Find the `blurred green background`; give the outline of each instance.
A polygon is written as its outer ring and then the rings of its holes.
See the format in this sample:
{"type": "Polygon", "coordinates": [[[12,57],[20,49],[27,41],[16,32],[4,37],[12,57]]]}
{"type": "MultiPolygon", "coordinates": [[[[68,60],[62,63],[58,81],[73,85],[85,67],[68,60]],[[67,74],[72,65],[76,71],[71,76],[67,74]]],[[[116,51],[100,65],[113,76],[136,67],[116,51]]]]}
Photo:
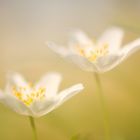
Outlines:
{"type": "MultiPolygon", "coordinates": [[[[127,43],[140,36],[140,0],[23,0],[0,0],[0,78],[0,84],[1,88],[4,88],[6,82],[5,78],[8,71],[17,71],[22,73],[31,81],[36,81],[45,73],[49,71],[57,71],[63,73],[63,81],[60,88],[60,90],[76,83],[81,82],[85,85],[85,90],[65,103],[60,107],[42,118],[36,119],[37,128],[39,136],[39,140],[69,140],[73,136],[79,135],[82,137],[87,137],[88,140],[103,140],[103,128],[101,110],[97,90],[96,83],[92,73],[85,72],[81,70],[75,65],[64,60],[52,52],[46,47],[45,42],[46,40],[54,41],[58,43],[66,44],[68,39],[68,32],[75,28],[81,28],[92,37],[97,36],[106,28],[112,25],[120,25],[125,29],[126,33],[123,43],[127,43]]],[[[112,140],[140,140],[140,60],[140,52],[137,52],[126,61],[113,70],[101,75],[104,91],[104,92],[110,115],[110,120],[112,135],[112,140]]],[[[29,122],[27,117],[21,116],[11,111],[11,110],[0,104],[0,140],[32,140],[32,133],[29,122]]]]}

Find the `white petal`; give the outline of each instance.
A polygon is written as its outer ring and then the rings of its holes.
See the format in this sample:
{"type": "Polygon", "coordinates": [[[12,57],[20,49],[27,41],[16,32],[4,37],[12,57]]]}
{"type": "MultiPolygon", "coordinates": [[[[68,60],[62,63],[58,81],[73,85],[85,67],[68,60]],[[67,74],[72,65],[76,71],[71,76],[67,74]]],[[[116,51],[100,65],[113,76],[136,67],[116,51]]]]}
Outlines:
{"type": "Polygon", "coordinates": [[[76,30],[78,31],[74,31],[71,35],[71,39],[74,40],[72,41],[78,44],[85,45],[90,43],[88,42],[92,42],[91,41],[87,35],[82,31],[80,30],[76,30]]]}
{"type": "Polygon", "coordinates": [[[70,38],[71,38],[70,42],[70,46],[79,45],[82,47],[87,47],[87,45],[93,45],[93,43],[91,39],[82,31],[80,30],[78,30],[72,33],[70,38]]]}
{"type": "Polygon", "coordinates": [[[121,54],[123,54],[127,57],[139,50],[140,50],[140,38],[132,42],[127,45],[125,45],[122,49],[121,54]]]}
{"type": "Polygon", "coordinates": [[[76,94],[83,89],[83,85],[81,84],[77,84],[77,85],[70,87],[70,88],[63,91],[59,93],[59,94],[52,98],[47,99],[47,97],[44,101],[40,102],[36,102],[33,104],[31,108],[32,108],[32,112],[34,112],[33,115],[35,117],[39,117],[44,115],[50,112],[62,104],[63,104],[63,102],[67,100],[76,94]]]}
{"type": "Polygon", "coordinates": [[[45,87],[46,89],[46,97],[48,98],[54,96],[57,92],[59,88],[60,82],[61,84],[62,76],[58,73],[54,72],[50,72],[52,73],[49,73],[43,76],[39,82],[37,83],[35,87],[37,88],[41,87],[45,87]]]}
{"type": "Polygon", "coordinates": [[[78,84],[76,85],[75,85],[65,90],[61,91],[58,95],[59,101],[60,99],[60,104],[61,104],[65,101],[72,97],[78,93],[85,88],[83,86],[82,84],[78,84]]]}
{"type": "Polygon", "coordinates": [[[49,48],[56,53],[64,57],[70,54],[70,50],[69,49],[59,45],[54,44],[56,43],[50,42],[48,42],[46,43],[49,48]]]}
{"type": "Polygon", "coordinates": [[[112,69],[122,62],[124,59],[124,55],[117,53],[119,54],[116,54],[108,55],[98,59],[97,61],[97,65],[96,65],[98,68],[99,69],[95,72],[101,73],[106,72],[112,69]]]}
{"type": "Polygon", "coordinates": [[[109,47],[111,52],[115,52],[116,51],[120,48],[122,41],[123,36],[124,34],[123,30],[117,27],[114,27],[107,29],[102,35],[99,39],[98,42],[100,44],[104,43],[108,43],[109,47]]]}
{"type": "Polygon", "coordinates": [[[28,85],[23,76],[18,73],[10,73],[10,75],[9,73],[7,77],[9,82],[9,83],[13,85],[14,86],[15,85],[20,87],[21,86],[26,87],[28,85]]]}
{"type": "Polygon", "coordinates": [[[91,63],[89,60],[81,56],[74,54],[72,55],[70,55],[66,57],[69,61],[71,61],[82,69],[82,70],[91,72],[94,71],[98,71],[97,68],[96,64],[91,63]]]}
{"type": "Polygon", "coordinates": [[[47,98],[44,100],[39,102],[38,100],[38,102],[34,102],[31,106],[31,109],[33,113],[32,114],[33,117],[40,117],[44,115],[45,115],[53,110],[57,107],[59,103],[58,98],[57,100],[54,96],[54,98],[51,98],[47,99],[47,98]]]}
{"type": "Polygon", "coordinates": [[[28,115],[28,116],[32,115],[32,112],[28,106],[27,106],[17,98],[13,95],[12,90],[12,86],[9,84],[7,84],[5,91],[5,93],[1,93],[0,94],[2,94],[1,99],[0,97],[0,102],[1,102],[5,105],[12,109],[14,111],[22,115],[28,115]]]}
{"type": "Polygon", "coordinates": [[[1,102],[5,105],[12,109],[14,111],[18,113],[19,114],[24,115],[28,115],[28,116],[32,115],[32,113],[30,109],[20,101],[13,96],[9,95],[11,94],[7,95],[9,94],[4,94],[3,98],[1,100],[0,98],[0,102],[1,102]]]}

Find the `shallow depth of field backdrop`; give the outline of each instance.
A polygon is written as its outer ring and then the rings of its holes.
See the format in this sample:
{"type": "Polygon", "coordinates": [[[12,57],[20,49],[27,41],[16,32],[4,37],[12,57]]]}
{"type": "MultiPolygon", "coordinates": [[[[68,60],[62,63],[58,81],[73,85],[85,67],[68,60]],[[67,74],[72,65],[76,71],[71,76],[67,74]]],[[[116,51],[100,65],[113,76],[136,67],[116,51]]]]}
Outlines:
{"type": "MultiPolygon", "coordinates": [[[[22,1],[18,0],[0,0],[0,87],[4,88],[6,82],[5,77],[7,71],[17,71],[22,73],[31,81],[39,80],[37,79],[48,71],[60,71],[63,75],[63,80],[61,88],[67,87],[78,82],[83,82],[85,86],[85,90],[68,101],[60,107],[49,114],[36,120],[37,128],[40,140],[70,140],[70,137],[77,135],[88,136],[90,140],[100,140],[103,133],[100,108],[95,80],[92,73],[85,72],[81,70],[75,65],[64,60],[52,52],[46,47],[45,42],[47,40],[54,41],[58,43],[66,44],[68,39],[68,33],[74,28],[78,28],[82,29],[92,37],[97,36],[106,28],[112,25],[121,25],[126,31],[126,35],[123,44],[131,41],[140,35],[140,0],[58,0],[26,0],[22,1]]],[[[110,121],[113,138],[113,140],[140,140],[140,58],[140,52],[137,52],[132,56],[116,68],[111,71],[101,75],[105,95],[110,115],[110,121]]],[[[27,117],[21,116],[11,111],[11,110],[0,104],[0,140],[27,140],[32,139],[32,132],[27,117]]]]}

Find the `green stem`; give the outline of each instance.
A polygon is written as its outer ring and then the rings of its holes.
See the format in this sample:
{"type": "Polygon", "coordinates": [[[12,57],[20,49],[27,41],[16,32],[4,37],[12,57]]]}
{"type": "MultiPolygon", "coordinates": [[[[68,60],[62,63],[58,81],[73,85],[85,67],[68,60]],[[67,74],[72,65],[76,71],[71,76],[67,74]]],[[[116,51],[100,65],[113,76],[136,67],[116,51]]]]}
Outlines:
{"type": "Polygon", "coordinates": [[[34,137],[34,140],[38,140],[36,129],[36,127],[35,122],[33,117],[29,116],[30,124],[31,125],[34,137]]]}
{"type": "Polygon", "coordinates": [[[99,97],[101,105],[102,112],[104,123],[104,130],[105,140],[110,140],[111,139],[110,130],[109,115],[105,101],[103,92],[102,87],[101,81],[99,75],[96,73],[94,73],[94,74],[98,88],[99,97]]]}

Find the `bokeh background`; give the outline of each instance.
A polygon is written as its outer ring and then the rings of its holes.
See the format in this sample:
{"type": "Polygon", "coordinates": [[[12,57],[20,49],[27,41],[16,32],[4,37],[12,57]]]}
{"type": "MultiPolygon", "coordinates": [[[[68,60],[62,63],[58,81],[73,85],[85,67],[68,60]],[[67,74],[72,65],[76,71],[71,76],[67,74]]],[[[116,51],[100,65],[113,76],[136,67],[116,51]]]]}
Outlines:
{"type": "MultiPolygon", "coordinates": [[[[49,114],[36,120],[37,128],[40,140],[70,140],[72,136],[77,137],[82,137],[82,140],[103,140],[103,126],[102,122],[101,109],[98,96],[96,84],[93,73],[84,72],[75,65],[64,60],[49,50],[45,44],[46,40],[53,41],[66,45],[68,40],[68,32],[76,28],[82,29],[92,37],[97,36],[106,28],[113,25],[118,25],[124,28],[126,32],[126,35],[123,43],[127,43],[140,36],[140,0],[23,0],[0,0],[0,87],[4,88],[6,82],[5,78],[8,71],[17,71],[22,73],[26,76],[28,80],[33,81],[38,80],[40,76],[49,71],[57,71],[63,74],[63,79],[60,89],[62,89],[76,83],[81,82],[85,85],[85,90],[68,101],[60,107],[49,114]]],[[[101,75],[104,92],[110,115],[110,122],[112,134],[112,140],[140,140],[140,58],[140,52],[137,52],[126,61],[113,70],[101,75]]],[[[32,139],[32,133],[28,118],[17,114],[0,104],[0,140],[28,140],[32,139]]]]}

